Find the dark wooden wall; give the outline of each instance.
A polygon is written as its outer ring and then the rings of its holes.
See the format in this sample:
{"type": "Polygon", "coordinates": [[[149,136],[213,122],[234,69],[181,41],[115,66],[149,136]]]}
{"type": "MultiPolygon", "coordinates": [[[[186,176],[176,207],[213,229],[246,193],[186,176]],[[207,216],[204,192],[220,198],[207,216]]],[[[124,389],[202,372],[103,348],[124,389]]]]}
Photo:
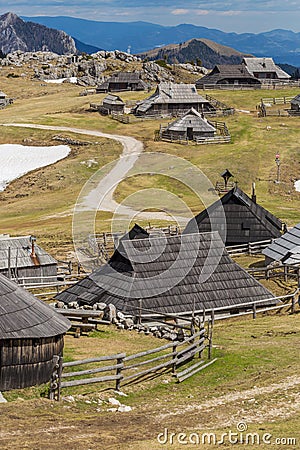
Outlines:
{"type": "Polygon", "coordinates": [[[0,391],[4,391],[42,384],[49,381],[53,370],[53,356],[62,354],[64,343],[64,335],[40,339],[20,339],[0,340],[0,391]]]}

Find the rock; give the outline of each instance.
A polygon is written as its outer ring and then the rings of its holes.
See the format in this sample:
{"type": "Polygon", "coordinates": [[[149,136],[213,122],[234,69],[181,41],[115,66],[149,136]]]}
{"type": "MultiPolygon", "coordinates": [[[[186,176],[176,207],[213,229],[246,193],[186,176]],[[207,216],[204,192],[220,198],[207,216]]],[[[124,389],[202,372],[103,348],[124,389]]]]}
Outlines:
{"type": "Polygon", "coordinates": [[[62,400],[66,402],[72,403],[75,402],[75,398],[74,397],[70,395],[71,396],[66,396],[62,397],[62,400]]]}
{"type": "Polygon", "coordinates": [[[112,397],[108,399],[109,403],[115,406],[121,406],[121,405],[120,401],[112,397]]]}
{"type": "Polygon", "coordinates": [[[59,301],[56,303],[56,307],[62,309],[64,308],[65,304],[64,302],[59,301]]]}
{"type": "Polygon", "coordinates": [[[132,319],[130,318],[126,318],[124,321],[124,325],[125,329],[132,329],[134,325],[134,323],[132,319]]]}
{"type": "Polygon", "coordinates": [[[97,305],[97,310],[104,310],[106,307],[107,306],[106,303],[102,302],[99,302],[94,304],[97,305]]]}
{"type": "Polygon", "coordinates": [[[125,315],[120,311],[118,311],[117,314],[117,318],[123,320],[125,319],[125,315]]]}
{"type": "Polygon", "coordinates": [[[120,412],[129,412],[133,409],[130,406],[122,405],[118,407],[117,411],[120,412]]]}
{"type": "Polygon", "coordinates": [[[7,401],[4,397],[2,393],[0,391],[0,403],[6,403],[7,401]]]}
{"type": "Polygon", "coordinates": [[[114,391],[115,393],[116,394],[120,396],[127,397],[128,397],[128,395],[121,391],[114,391]]]}
{"type": "Polygon", "coordinates": [[[111,322],[118,317],[117,316],[116,308],[113,304],[108,304],[104,310],[104,319],[109,321],[110,322],[111,322]]]}
{"type": "Polygon", "coordinates": [[[117,408],[108,408],[107,411],[110,412],[116,412],[117,410],[117,408]]]}

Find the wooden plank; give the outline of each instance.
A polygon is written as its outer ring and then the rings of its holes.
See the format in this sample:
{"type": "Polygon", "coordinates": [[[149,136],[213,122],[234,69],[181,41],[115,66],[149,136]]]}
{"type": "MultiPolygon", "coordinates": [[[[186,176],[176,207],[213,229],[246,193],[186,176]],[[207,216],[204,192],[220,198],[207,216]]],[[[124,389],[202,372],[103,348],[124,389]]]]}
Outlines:
{"type": "Polygon", "coordinates": [[[151,359],[127,366],[125,366],[123,370],[127,370],[151,363],[157,361],[164,359],[168,358],[166,357],[171,357],[175,355],[177,355],[177,351],[175,351],[170,353],[156,357],[151,359]]]}
{"type": "Polygon", "coordinates": [[[87,364],[95,362],[99,362],[112,360],[117,359],[124,359],[126,355],[126,353],[120,353],[122,354],[111,355],[98,357],[96,358],[92,358],[81,360],[63,363],[63,368],[66,367],[76,366],[78,365],[87,364]]]}
{"type": "Polygon", "coordinates": [[[203,360],[200,361],[196,363],[184,370],[176,374],[176,377],[179,378],[190,372],[194,369],[195,369],[201,365],[202,365],[206,362],[203,360]]]}
{"type": "Polygon", "coordinates": [[[122,375],[112,375],[110,376],[106,376],[94,378],[85,379],[69,381],[61,383],[61,388],[77,386],[103,382],[108,381],[114,381],[122,378],[122,375]]]}
{"type": "Polygon", "coordinates": [[[158,370],[169,367],[171,365],[174,363],[174,359],[170,361],[166,362],[157,366],[153,367],[137,373],[127,376],[122,379],[123,382],[137,377],[140,377],[149,373],[158,371],[158,370]]]}
{"type": "Polygon", "coordinates": [[[187,347],[178,352],[178,356],[179,356],[187,352],[196,346],[198,346],[204,342],[204,337],[202,337],[201,340],[197,340],[197,341],[191,344],[187,347]]]}
{"type": "Polygon", "coordinates": [[[122,363],[111,366],[109,366],[98,368],[86,370],[75,372],[63,373],[61,377],[62,378],[66,378],[78,376],[88,375],[96,373],[104,372],[109,371],[116,370],[124,367],[124,364],[122,363]]]}
{"type": "MultiPolygon", "coordinates": [[[[127,361],[128,361],[141,357],[145,356],[162,351],[169,348],[173,347],[174,344],[175,346],[175,342],[173,342],[157,348],[156,348],[146,351],[141,352],[133,355],[125,356],[124,358],[124,362],[127,361]]],[[[179,342],[176,341],[176,345],[179,345],[179,342]]]]}
{"type": "Polygon", "coordinates": [[[201,346],[195,348],[186,353],[185,355],[180,358],[177,358],[176,361],[176,365],[182,365],[182,363],[192,358],[195,354],[204,350],[205,349],[205,345],[201,345],[201,346]]]}
{"type": "Polygon", "coordinates": [[[215,359],[211,361],[206,364],[199,367],[193,371],[188,373],[182,377],[178,378],[178,382],[181,382],[197,373],[214,363],[217,359],[216,357],[215,359]]]}

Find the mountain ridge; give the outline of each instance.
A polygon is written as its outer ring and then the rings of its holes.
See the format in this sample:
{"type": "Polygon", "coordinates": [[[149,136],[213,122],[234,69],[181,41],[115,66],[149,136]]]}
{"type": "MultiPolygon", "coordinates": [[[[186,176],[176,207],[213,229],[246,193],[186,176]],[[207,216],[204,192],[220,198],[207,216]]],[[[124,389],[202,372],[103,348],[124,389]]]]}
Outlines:
{"type": "Polygon", "coordinates": [[[154,48],[172,44],[178,44],[194,38],[209,39],[223,45],[232,47],[243,53],[249,53],[259,57],[273,57],[276,62],[300,66],[300,33],[296,33],[290,30],[278,29],[260,33],[240,33],[232,32],[228,33],[217,29],[189,24],[182,24],[175,26],[165,26],[142,21],[130,22],[105,22],[76,18],[68,16],[37,16],[33,17],[22,17],[26,20],[31,20],[41,24],[63,30],[70,35],[81,41],[94,46],[108,50],[118,49],[124,51],[130,46],[133,53],[138,54],[154,48]]]}

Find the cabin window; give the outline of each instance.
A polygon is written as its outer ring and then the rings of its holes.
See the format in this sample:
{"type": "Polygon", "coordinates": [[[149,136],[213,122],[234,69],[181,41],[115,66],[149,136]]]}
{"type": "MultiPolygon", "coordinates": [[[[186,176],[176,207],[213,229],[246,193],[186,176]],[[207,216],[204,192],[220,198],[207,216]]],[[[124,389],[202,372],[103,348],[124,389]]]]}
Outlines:
{"type": "Polygon", "coordinates": [[[246,221],[242,222],[241,226],[244,236],[249,237],[250,235],[250,223],[246,221]]]}

